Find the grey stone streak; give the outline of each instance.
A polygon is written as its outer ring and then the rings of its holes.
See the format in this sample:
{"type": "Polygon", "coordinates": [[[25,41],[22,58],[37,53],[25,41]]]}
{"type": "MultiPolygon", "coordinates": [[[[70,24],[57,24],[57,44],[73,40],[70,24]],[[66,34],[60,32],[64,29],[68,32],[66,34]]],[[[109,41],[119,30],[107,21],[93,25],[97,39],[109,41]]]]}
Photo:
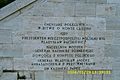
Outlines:
{"type": "Polygon", "coordinates": [[[116,5],[114,4],[99,4],[97,5],[96,6],[96,15],[99,16],[105,16],[103,17],[110,16],[115,16],[116,14],[116,5]]]}
{"type": "Polygon", "coordinates": [[[12,43],[12,31],[8,29],[7,31],[7,29],[3,30],[5,29],[0,29],[0,43],[12,43]]]}
{"type": "Polygon", "coordinates": [[[17,11],[29,4],[35,1],[36,0],[27,0],[19,1],[20,0],[16,1],[1,9],[0,14],[0,21],[7,17],[8,16],[12,15],[13,14],[17,11]]]}
{"type": "Polygon", "coordinates": [[[74,2],[85,3],[87,1],[85,0],[48,0],[49,3],[49,1],[52,2],[67,2],[65,3],[70,2],[74,2]]]}
{"type": "Polygon", "coordinates": [[[1,76],[3,77],[0,77],[1,80],[17,80],[17,73],[5,73],[1,76]],[[6,76],[7,76],[7,77],[6,78],[6,76]]]}
{"type": "Polygon", "coordinates": [[[82,3],[76,3],[75,16],[95,16],[95,4],[90,4],[86,3],[88,4],[84,3],[86,4],[82,3]]]}
{"type": "Polygon", "coordinates": [[[120,17],[118,16],[114,16],[116,17],[107,17],[106,20],[107,24],[106,22],[106,29],[109,30],[120,30],[120,26],[119,28],[120,24],[120,17]]]}
{"type": "Polygon", "coordinates": [[[88,3],[107,3],[107,0],[87,0],[88,3]]]}

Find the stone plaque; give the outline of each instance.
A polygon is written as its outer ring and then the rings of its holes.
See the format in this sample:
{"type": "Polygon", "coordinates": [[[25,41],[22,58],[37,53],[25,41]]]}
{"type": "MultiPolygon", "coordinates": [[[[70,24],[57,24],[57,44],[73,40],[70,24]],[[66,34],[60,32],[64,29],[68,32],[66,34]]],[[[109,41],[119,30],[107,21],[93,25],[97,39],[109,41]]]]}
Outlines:
{"type": "MultiPolygon", "coordinates": [[[[111,69],[111,67],[107,67],[110,65],[104,63],[103,59],[107,59],[104,56],[104,51],[105,53],[104,47],[105,45],[109,40],[112,36],[110,36],[109,32],[106,31],[106,21],[104,18],[86,17],[88,18],[82,17],[42,17],[42,18],[39,16],[36,17],[32,16],[25,16],[23,19],[23,21],[24,31],[16,31],[14,34],[14,39],[13,37],[14,42],[21,44],[23,47],[24,58],[22,59],[26,62],[23,63],[22,61],[22,66],[24,63],[24,68],[20,67],[19,68],[24,69],[26,65],[27,67],[25,68],[32,70],[60,70],[67,71],[65,70],[84,69],[111,69]],[[98,57],[101,57],[99,60],[98,57]],[[27,61],[28,59],[29,61],[29,62],[27,61]]],[[[18,69],[18,67],[15,67],[16,68],[18,69]]],[[[108,62],[111,63],[111,61],[108,62]]]]}

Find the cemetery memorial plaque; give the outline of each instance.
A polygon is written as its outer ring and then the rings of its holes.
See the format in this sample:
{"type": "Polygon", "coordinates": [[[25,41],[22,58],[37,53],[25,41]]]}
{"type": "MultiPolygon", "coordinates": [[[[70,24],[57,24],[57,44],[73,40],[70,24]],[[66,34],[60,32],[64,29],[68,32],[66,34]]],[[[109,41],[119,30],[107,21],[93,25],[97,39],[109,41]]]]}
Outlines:
{"type": "Polygon", "coordinates": [[[10,80],[68,80],[119,80],[120,78],[119,73],[120,75],[120,53],[119,55],[120,49],[120,0],[11,0],[10,4],[0,8],[0,80],[8,80],[10,77],[10,80]]]}
{"type": "MultiPolygon", "coordinates": [[[[109,39],[107,36],[111,35],[106,30],[106,25],[105,18],[95,18],[75,17],[43,17],[42,20],[38,20],[39,16],[36,17],[27,17],[22,21],[26,22],[27,26],[26,30],[30,29],[34,29],[31,31],[26,31],[23,33],[18,33],[22,35],[16,36],[20,38],[17,38],[19,42],[24,43],[23,46],[24,57],[26,58],[29,56],[31,63],[30,63],[33,70],[64,70],[62,71],[71,70],[90,69],[110,69],[112,68],[108,68],[110,64],[106,63],[104,63],[103,59],[107,60],[106,59],[104,56],[104,47],[106,42],[110,40],[109,39]],[[35,26],[32,26],[33,23],[35,23],[35,26]],[[24,21],[25,20],[29,21],[28,22],[24,21]],[[34,19],[35,21],[32,20],[34,19]]],[[[110,63],[111,63],[111,61],[107,61],[110,63]]]]}

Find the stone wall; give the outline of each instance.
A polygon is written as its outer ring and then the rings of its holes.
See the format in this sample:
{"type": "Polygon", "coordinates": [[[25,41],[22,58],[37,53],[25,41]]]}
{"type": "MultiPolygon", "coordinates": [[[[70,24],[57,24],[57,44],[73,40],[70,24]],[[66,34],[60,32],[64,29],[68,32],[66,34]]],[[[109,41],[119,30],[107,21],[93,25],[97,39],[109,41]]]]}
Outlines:
{"type": "MultiPolygon", "coordinates": [[[[120,78],[120,68],[119,70],[120,62],[120,56],[119,52],[120,46],[120,35],[119,37],[120,31],[120,0],[16,0],[16,1],[5,7],[1,9],[0,10],[0,80],[24,80],[22,79],[29,80],[119,80],[120,78]],[[96,69],[99,65],[101,68],[99,69],[112,69],[112,74],[110,75],[80,75],[76,74],[76,75],[67,74],[66,72],[37,70],[33,70],[33,66],[30,66],[31,62],[31,59],[29,53],[31,53],[31,50],[36,47],[41,47],[38,45],[36,45],[40,42],[28,41],[23,41],[21,40],[21,36],[26,35],[40,35],[44,34],[38,30],[39,26],[43,25],[42,22],[47,19],[50,20],[49,17],[58,17],[58,18],[62,17],[68,18],[68,16],[71,22],[73,17],[78,18],[76,21],[79,21],[79,19],[87,24],[91,24],[94,25],[92,32],[88,32],[89,34],[98,35],[96,34],[101,35],[106,37],[106,41],[104,42],[100,42],[96,43],[94,48],[96,48],[95,54],[96,53],[98,53],[96,60],[100,63],[96,67],[96,69]]],[[[50,36],[49,31],[46,35],[46,36],[50,36]]],[[[56,35],[60,33],[56,31],[56,35]]],[[[92,42],[90,42],[89,45],[92,45],[92,42]]],[[[69,34],[73,36],[75,35],[73,34],[69,34]]]]}

